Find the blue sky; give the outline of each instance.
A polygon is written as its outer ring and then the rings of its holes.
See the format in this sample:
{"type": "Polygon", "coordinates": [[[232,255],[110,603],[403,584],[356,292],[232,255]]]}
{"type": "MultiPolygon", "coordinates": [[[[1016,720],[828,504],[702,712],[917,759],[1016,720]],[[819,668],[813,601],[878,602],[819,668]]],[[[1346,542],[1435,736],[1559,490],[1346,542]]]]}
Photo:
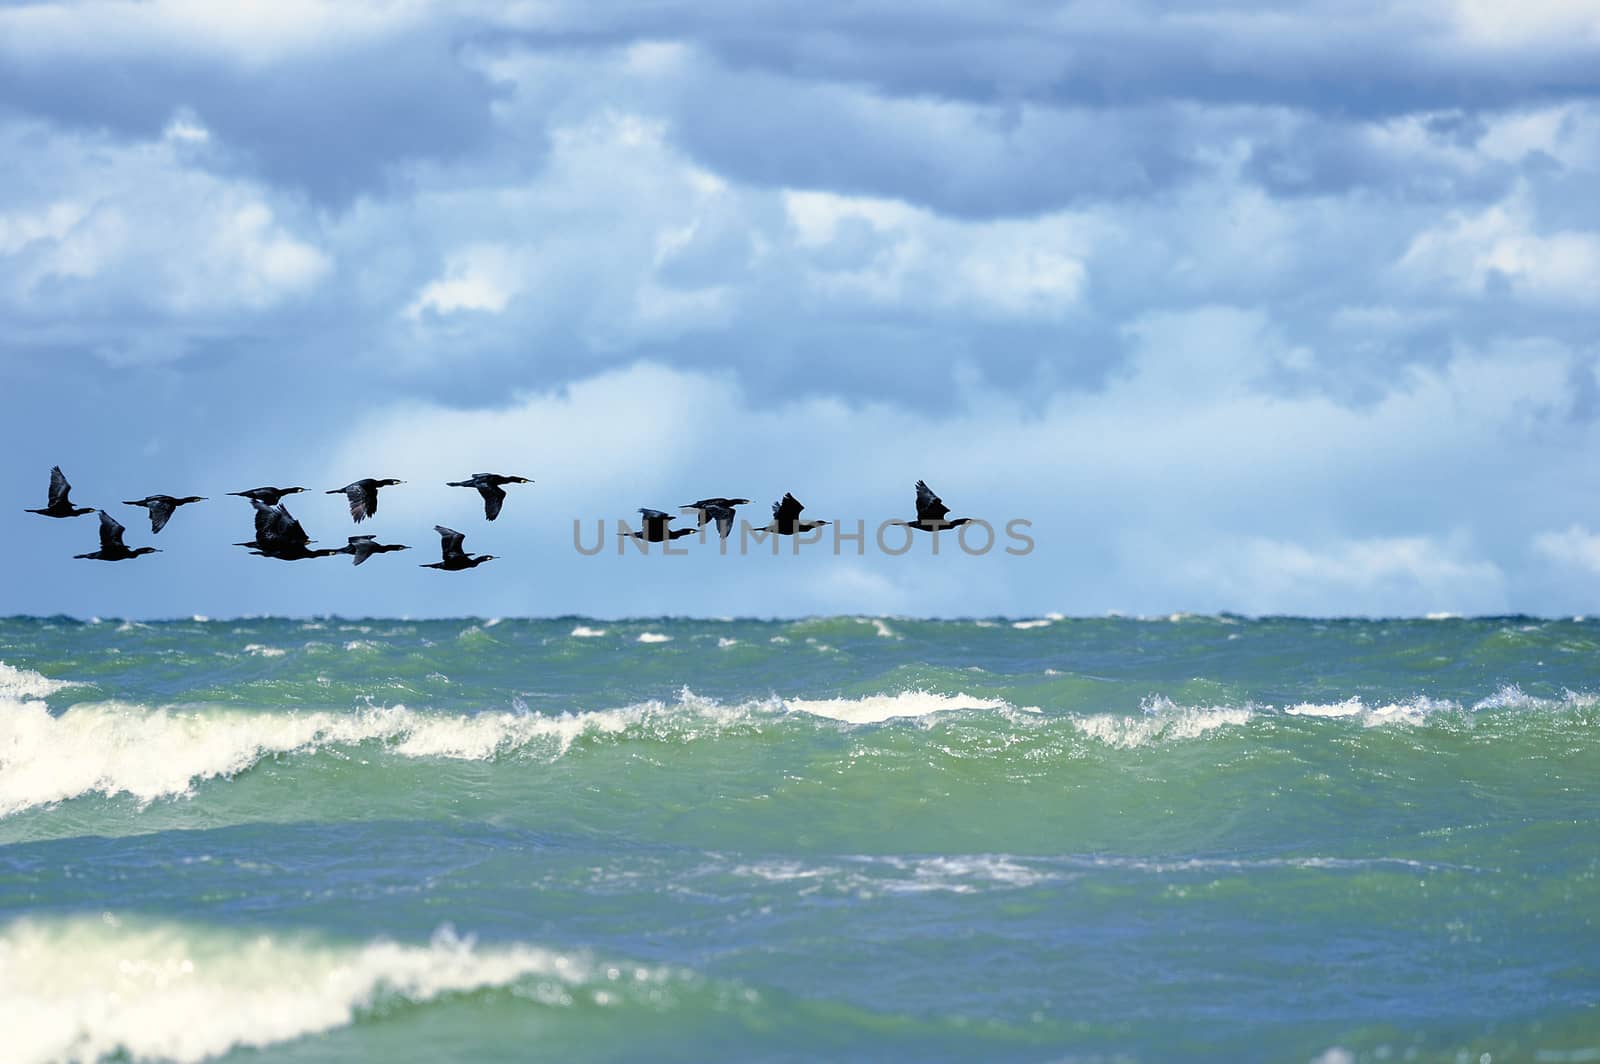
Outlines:
{"type": "MultiPolygon", "coordinates": [[[[9,500],[0,613],[157,616],[276,613],[698,615],[927,614],[1590,612],[1600,591],[1600,377],[1600,3],[1457,0],[1412,3],[740,3],[111,2],[0,6],[0,485],[9,500]],[[819,518],[907,518],[920,476],[960,514],[1034,522],[1032,555],[730,558],[580,557],[571,524],[725,493],[767,502],[793,490],[819,518]],[[71,560],[95,545],[92,519],[57,523],[27,514],[59,462],[86,503],[287,483],[330,489],[362,475],[403,477],[370,530],[419,549],[368,562],[272,563],[225,545],[250,533],[248,506],[223,499],[182,512],[156,540],[121,506],[131,543],[156,542],[166,553],[117,566],[71,560]],[[503,559],[466,575],[421,571],[439,521],[503,559]],[[492,526],[453,480],[485,468],[534,477],[492,526]]],[[[292,508],[325,544],[352,532],[338,498],[314,495],[292,508]]]]}

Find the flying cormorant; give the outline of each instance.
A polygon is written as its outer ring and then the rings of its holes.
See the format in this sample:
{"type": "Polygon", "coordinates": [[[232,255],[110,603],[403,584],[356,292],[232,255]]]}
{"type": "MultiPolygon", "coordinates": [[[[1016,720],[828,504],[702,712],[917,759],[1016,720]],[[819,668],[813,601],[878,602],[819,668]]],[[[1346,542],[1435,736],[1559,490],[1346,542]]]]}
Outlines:
{"type": "Polygon", "coordinates": [[[714,521],[721,539],[725,540],[732,531],[735,514],[735,507],[749,503],[749,499],[713,497],[700,500],[694,503],[683,505],[680,509],[696,511],[697,526],[702,528],[710,521],[714,521]]]}
{"type": "Polygon", "coordinates": [[[152,495],[140,500],[124,501],[124,505],[144,507],[148,510],[153,534],[160,532],[167,524],[177,507],[207,500],[203,497],[187,497],[179,498],[168,495],[152,495]]]}
{"type": "Polygon", "coordinates": [[[396,479],[381,479],[365,478],[351,483],[342,488],[329,490],[326,494],[344,494],[348,498],[351,516],[355,523],[359,523],[367,518],[376,514],[378,506],[378,489],[382,487],[400,485],[403,481],[396,479]]]}
{"type": "Polygon", "coordinates": [[[947,519],[949,509],[935,493],[921,479],[915,483],[917,519],[911,522],[896,521],[891,523],[910,528],[932,532],[944,530],[969,523],[972,519],[962,518],[951,520],[947,519]]]}
{"type": "Polygon", "coordinates": [[[669,523],[675,518],[665,512],[652,509],[642,508],[638,511],[642,516],[642,528],[637,531],[618,533],[644,542],[662,542],[696,534],[696,529],[685,528],[679,529],[669,529],[669,523]]]}
{"type": "Polygon", "coordinates": [[[307,489],[300,487],[281,488],[266,486],[239,492],[227,493],[231,496],[239,496],[271,506],[277,505],[285,495],[305,492],[307,489]]]}
{"type": "Polygon", "coordinates": [[[491,473],[477,473],[468,479],[460,482],[447,482],[448,486],[474,488],[480,493],[484,501],[486,519],[493,522],[499,514],[506,497],[502,486],[506,484],[526,484],[534,481],[518,476],[509,476],[491,473]]]}
{"type": "Polygon", "coordinates": [[[107,561],[119,561],[133,558],[150,553],[158,552],[157,548],[145,546],[129,550],[123,543],[124,527],[104,511],[99,511],[100,523],[99,534],[101,546],[99,551],[73,556],[78,559],[89,559],[107,561]]]}
{"type": "Polygon", "coordinates": [[[52,467],[47,507],[38,509],[28,509],[24,511],[50,517],[61,518],[80,516],[95,512],[93,507],[74,507],[69,498],[71,487],[59,466],[52,467]]]}
{"type": "Polygon", "coordinates": [[[793,535],[813,530],[828,525],[829,521],[803,521],[798,518],[804,507],[791,493],[786,493],[781,500],[772,504],[773,521],[763,530],[781,535],[793,535]]]}
{"type": "Polygon", "coordinates": [[[489,555],[470,556],[465,553],[462,546],[465,534],[442,526],[435,526],[435,530],[441,537],[442,561],[435,563],[426,563],[420,566],[448,571],[456,571],[473,568],[487,561],[494,560],[495,556],[489,555]]]}
{"type": "Polygon", "coordinates": [[[407,545],[387,544],[378,544],[374,535],[348,536],[348,543],[346,547],[336,549],[333,553],[353,555],[353,565],[360,566],[373,554],[384,553],[409,549],[407,545]]]}
{"type": "Polygon", "coordinates": [[[298,521],[281,504],[271,505],[252,499],[255,510],[255,540],[234,545],[252,548],[251,554],[290,561],[331,556],[339,551],[332,549],[307,549],[312,541],[298,521]]]}

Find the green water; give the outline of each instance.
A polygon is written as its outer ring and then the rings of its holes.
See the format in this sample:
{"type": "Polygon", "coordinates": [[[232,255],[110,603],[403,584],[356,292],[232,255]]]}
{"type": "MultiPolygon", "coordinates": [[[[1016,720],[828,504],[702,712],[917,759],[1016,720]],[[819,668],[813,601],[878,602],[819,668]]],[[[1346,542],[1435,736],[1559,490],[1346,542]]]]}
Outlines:
{"type": "Polygon", "coordinates": [[[0,1012],[17,1059],[528,1059],[1481,1060],[1600,1061],[1600,677],[1600,623],[1524,619],[1355,621],[1178,617],[1173,619],[689,621],[193,621],[146,625],[19,619],[0,622],[0,1012]]]}

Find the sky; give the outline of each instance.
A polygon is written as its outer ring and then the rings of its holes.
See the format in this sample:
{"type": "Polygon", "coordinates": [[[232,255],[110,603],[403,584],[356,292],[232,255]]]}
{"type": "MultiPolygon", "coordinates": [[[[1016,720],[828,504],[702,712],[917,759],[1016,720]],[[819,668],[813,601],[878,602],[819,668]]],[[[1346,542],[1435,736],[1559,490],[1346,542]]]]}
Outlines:
{"type": "Polygon", "coordinates": [[[0,614],[151,617],[202,615],[991,616],[1205,613],[1328,615],[1588,613],[1600,589],[1600,3],[1590,0],[1068,2],[899,0],[803,5],[733,0],[499,3],[87,0],[0,5],[0,487],[0,614]],[[713,495],[749,497],[752,524],[785,492],[868,538],[780,553],[580,554],[572,531],[713,495]],[[289,505],[323,546],[360,531],[414,547],[362,565],[249,558],[250,507],[224,493],[263,484],[309,486],[289,505]],[[884,519],[910,519],[919,477],[958,514],[992,521],[1002,542],[982,556],[926,542],[890,557],[871,532],[884,519]],[[32,516],[58,463],[82,503],[107,506],[154,555],[114,565],[72,559],[96,547],[94,520],[32,516]],[[482,470],[530,476],[493,525],[455,480],[482,470]],[[358,531],[330,489],[363,476],[403,478],[358,531]],[[468,573],[433,572],[439,522],[499,559],[468,573]],[[124,500],[156,493],[208,495],[155,537],[124,500]],[[1005,524],[1030,521],[1031,552],[1005,554],[1005,524]]]}

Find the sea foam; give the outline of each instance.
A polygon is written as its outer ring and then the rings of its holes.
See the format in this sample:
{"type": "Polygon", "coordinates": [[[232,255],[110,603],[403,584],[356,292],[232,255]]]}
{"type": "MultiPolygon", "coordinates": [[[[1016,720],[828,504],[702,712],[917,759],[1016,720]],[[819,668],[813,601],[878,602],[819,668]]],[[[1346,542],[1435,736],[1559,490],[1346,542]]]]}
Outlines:
{"type": "Polygon", "coordinates": [[[19,669],[0,661],[0,699],[23,699],[44,698],[60,690],[75,685],[70,681],[51,679],[31,670],[19,669]]]}
{"type": "MultiPolygon", "coordinates": [[[[262,1047],[346,1026],[364,1012],[386,1002],[424,1003],[448,994],[515,986],[519,993],[550,1006],[568,1006],[586,983],[613,985],[589,958],[524,944],[480,946],[444,928],[423,946],[377,941],[361,944],[325,943],[310,938],[230,931],[175,923],[127,922],[107,914],[48,921],[20,920],[0,929],[0,1030],[5,1032],[5,1059],[16,1064],[99,1060],[114,1056],[196,1063],[244,1047],[262,1047]]],[[[667,979],[665,972],[627,968],[626,983],[667,979]]],[[[590,999],[603,1005],[606,992],[596,989],[590,999]]]]}

